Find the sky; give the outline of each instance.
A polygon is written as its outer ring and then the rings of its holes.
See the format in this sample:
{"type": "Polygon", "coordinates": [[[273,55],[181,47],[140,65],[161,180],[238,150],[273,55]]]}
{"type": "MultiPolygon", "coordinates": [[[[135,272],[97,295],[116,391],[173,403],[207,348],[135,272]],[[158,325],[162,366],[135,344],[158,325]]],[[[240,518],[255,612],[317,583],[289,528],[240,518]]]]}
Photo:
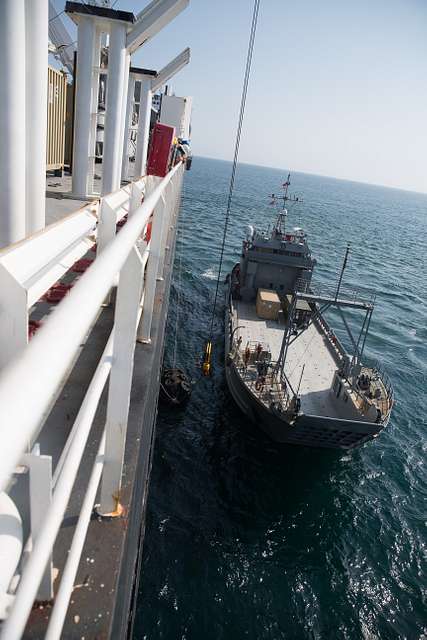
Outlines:
{"type": "MultiPolygon", "coordinates": [[[[261,0],[259,19],[239,159],[244,162],[418,191],[427,192],[427,0],[261,0]]],[[[191,49],[191,63],[170,81],[176,95],[193,95],[192,144],[194,155],[232,160],[253,5],[253,0],[190,0],[190,5],[166,27],[133,56],[132,65],[160,69],[188,45],[191,49]]],[[[138,12],[146,6],[147,1],[117,0],[114,8],[138,12]]],[[[56,0],[55,5],[62,9],[64,2],[56,0]]]]}

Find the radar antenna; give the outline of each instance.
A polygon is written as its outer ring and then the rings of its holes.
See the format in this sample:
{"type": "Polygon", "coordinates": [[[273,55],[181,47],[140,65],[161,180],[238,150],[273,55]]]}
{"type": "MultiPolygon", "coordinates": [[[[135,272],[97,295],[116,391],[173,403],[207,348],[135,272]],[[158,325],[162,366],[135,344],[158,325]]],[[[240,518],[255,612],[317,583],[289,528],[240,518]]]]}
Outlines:
{"type": "Polygon", "coordinates": [[[283,195],[270,194],[271,200],[270,205],[278,207],[280,201],[283,205],[279,210],[278,216],[274,228],[276,234],[283,235],[285,234],[286,220],[288,212],[286,206],[286,202],[297,203],[303,203],[303,198],[294,194],[288,196],[288,191],[291,183],[290,178],[290,173],[288,173],[287,180],[280,186],[284,191],[283,195]]]}

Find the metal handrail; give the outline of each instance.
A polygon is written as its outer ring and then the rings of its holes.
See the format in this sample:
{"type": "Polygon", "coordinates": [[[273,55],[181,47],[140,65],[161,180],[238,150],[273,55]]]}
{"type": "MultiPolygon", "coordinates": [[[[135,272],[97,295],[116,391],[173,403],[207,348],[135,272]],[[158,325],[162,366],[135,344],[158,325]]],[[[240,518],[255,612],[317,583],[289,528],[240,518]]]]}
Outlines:
{"type": "MultiPolygon", "coordinates": [[[[255,388],[255,381],[249,373],[256,373],[253,362],[245,365],[242,355],[242,351],[238,349],[235,349],[233,360],[238,371],[241,376],[242,380],[248,382],[248,385],[252,392],[263,401],[264,392],[255,388]]],[[[278,395],[281,403],[285,408],[288,407],[292,399],[288,387],[288,382],[285,376],[281,374],[279,380],[276,379],[276,384],[280,384],[285,383],[285,388],[281,387],[280,391],[273,391],[274,394],[278,395]],[[282,395],[283,399],[279,397],[282,395]]],[[[277,361],[268,361],[272,371],[276,370],[277,361]]],[[[271,371],[267,377],[272,375],[271,371]]],[[[253,355],[254,352],[250,353],[253,355]]]]}
{"type": "Polygon", "coordinates": [[[115,279],[147,223],[152,212],[169,182],[181,165],[176,165],[139,207],[114,239],[97,258],[91,267],[80,279],[48,320],[37,333],[25,351],[14,360],[0,375],[0,425],[4,430],[11,424],[19,425],[19,429],[9,432],[4,439],[0,455],[0,490],[6,489],[9,479],[37,429],[54,394],[67,371],[79,346],[84,338],[115,279]],[[61,345],[60,349],[51,350],[51,344],[61,345]],[[32,371],[37,371],[38,375],[34,377],[32,371]],[[51,354],[47,360],[46,353],[51,354]]]}
{"type": "MultiPolygon", "coordinates": [[[[296,282],[296,291],[300,293],[310,293],[316,295],[322,295],[335,298],[336,292],[336,288],[332,285],[328,285],[310,282],[302,278],[298,278],[296,282]]],[[[339,293],[339,299],[362,302],[369,304],[374,304],[376,295],[374,291],[367,289],[361,289],[342,286],[339,293]]]]}
{"type": "MultiPolygon", "coordinates": [[[[130,211],[128,222],[107,245],[71,291],[45,323],[24,351],[1,372],[0,379],[0,423],[4,431],[11,425],[19,425],[19,429],[9,430],[0,454],[0,486],[5,490],[17,465],[38,431],[53,394],[57,391],[85,336],[90,329],[100,307],[120,272],[119,287],[117,296],[115,324],[64,448],[64,453],[55,472],[53,497],[43,524],[25,566],[11,610],[2,627],[1,638],[12,640],[21,636],[46,567],[71,494],[102,392],[109,375],[111,396],[111,376],[117,363],[116,340],[120,291],[126,290],[129,277],[136,273],[134,299],[138,308],[135,317],[135,335],[141,313],[144,296],[138,288],[147,262],[148,253],[147,246],[142,257],[135,253],[135,246],[154,209],[163,215],[157,234],[159,246],[162,236],[162,224],[166,214],[164,193],[172,179],[183,168],[178,164],[144,200],[143,204],[130,211]],[[51,350],[51,344],[62,345],[59,349],[51,350]],[[31,373],[35,370],[39,372],[35,378],[31,373]]],[[[63,576],[48,631],[48,639],[59,638],[67,609],[73,581],[78,567],[92,508],[101,476],[105,477],[105,439],[108,447],[109,428],[107,411],[107,422],[89,483],[63,576]]],[[[157,272],[152,269],[147,271],[145,289],[154,289],[157,272]]],[[[171,197],[175,205],[177,190],[172,182],[171,197]]],[[[133,361],[133,349],[126,355],[133,361]]],[[[116,478],[112,478],[107,477],[107,485],[116,478]]],[[[148,302],[146,313],[151,314],[148,302]]],[[[153,225],[152,244],[155,234],[153,225]]],[[[154,220],[160,219],[156,212],[154,220]]],[[[159,252],[160,246],[152,250],[159,252]]]]}

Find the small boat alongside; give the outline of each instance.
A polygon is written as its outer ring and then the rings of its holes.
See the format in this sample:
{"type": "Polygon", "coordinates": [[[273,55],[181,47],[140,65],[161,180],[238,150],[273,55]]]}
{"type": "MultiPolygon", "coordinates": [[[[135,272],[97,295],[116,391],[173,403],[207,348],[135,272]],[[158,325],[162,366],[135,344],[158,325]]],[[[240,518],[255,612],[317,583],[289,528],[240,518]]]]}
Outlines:
{"type": "Polygon", "coordinates": [[[343,290],[342,281],[348,259],[349,247],[346,252],[337,287],[320,290],[312,285],[312,276],[316,262],[311,253],[305,232],[299,227],[288,230],[286,226],[287,212],[286,203],[301,201],[288,196],[290,175],[283,186],[285,195],[272,199],[283,201],[283,205],[271,230],[263,231],[249,227],[242,248],[241,260],[234,267],[228,278],[226,314],[226,378],[230,392],[240,409],[275,441],[317,447],[352,449],[376,437],[388,423],[393,403],[393,391],[390,381],[379,365],[370,365],[362,361],[375,301],[375,295],[343,290]],[[347,336],[351,351],[345,348],[325,318],[328,309],[335,309],[347,336]],[[357,334],[347,316],[349,311],[358,312],[362,318],[357,334]]]}

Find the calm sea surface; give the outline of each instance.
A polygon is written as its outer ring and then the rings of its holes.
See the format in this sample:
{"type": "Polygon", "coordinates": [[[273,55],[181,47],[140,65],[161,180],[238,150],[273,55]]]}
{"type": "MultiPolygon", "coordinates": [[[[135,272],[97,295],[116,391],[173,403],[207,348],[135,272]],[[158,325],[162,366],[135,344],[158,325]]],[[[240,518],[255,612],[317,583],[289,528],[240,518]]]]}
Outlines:
{"type": "MultiPolygon", "coordinates": [[[[197,158],[186,175],[168,327],[165,361],[169,365],[173,358],[176,318],[178,308],[177,364],[185,367],[196,381],[191,401],[183,412],[160,409],[148,507],[148,518],[135,639],[213,639],[346,638],[350,639],[427,638],[426,506],[427,486],[424,462],[426,451],[427,326],[426,319],[426,240],[427,196],[390,189],[296,173],[292,175],[291,193],[304,194],[304,205],[290,211],[289,225],[304,227],[317,262],[314,281],[325,284],[336,281],[347,240],[353,247],[345,277],[347,285],[376,289],[377,301],[365,355],[382,361],[393,382],[397,400],[388,429],[376,440],[349,454],[275,445],[243,417],[228,394],[223,372],[223,339],[222,308],[218,310],[215,335],[214,374],[209,380],[201,378],[197,363],[208,330],[231,167],[231,163],[197,158]]],[[[283,182],[287,172],[246,165],[239,166],[229,235],[226,250],[225,273],[237,260],[246,224],[266,226],[273,216],[268,197],[283,182]]]]}

